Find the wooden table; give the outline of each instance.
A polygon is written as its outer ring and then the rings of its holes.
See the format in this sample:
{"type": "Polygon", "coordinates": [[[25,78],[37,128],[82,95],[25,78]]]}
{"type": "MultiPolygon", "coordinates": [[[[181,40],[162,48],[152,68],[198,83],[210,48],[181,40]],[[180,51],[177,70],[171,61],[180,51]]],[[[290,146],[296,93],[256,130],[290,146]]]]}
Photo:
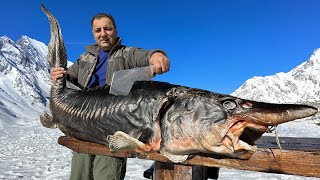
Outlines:
{"type": "Polygon", "coordinates": [[[130,151],[125,151],[111,152],[107,146],[89,142],[82,141],[65,136],[63,136],[58,138],[58,143],[77,152],[83,153],[121,157],[146,159],[156,161],[154,175],[154,179],[159,180],[169,180],[173,179],[180,180],[205,179],[207,178],[207,167],[215,167],[232,168],[242,170],[276,173],[306,176],[320,177],[320,138],[301,138],[279,137],[282,149],[282,153],[278,148],[273,137],[261,137],[257,142],[258,149],[249,160],[245,160],[235,159],[214,155],[197,154],[190,157],[189,159],[182,163],[173,163],[161,154],[156,152],[150,153],[138,153],[130,151]]]}

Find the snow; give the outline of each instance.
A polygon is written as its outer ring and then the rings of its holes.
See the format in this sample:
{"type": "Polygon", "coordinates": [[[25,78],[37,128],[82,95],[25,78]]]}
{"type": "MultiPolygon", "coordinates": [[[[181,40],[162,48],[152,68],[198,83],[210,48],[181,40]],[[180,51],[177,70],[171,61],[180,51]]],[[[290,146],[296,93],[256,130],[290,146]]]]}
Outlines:
{"type": "MultiPolygon", "coordinates": [[[[34,180],[65,180],[69,179],[72,151],[65,147],[58,144],[57,141],[58,137],[64,135],[59,129],[48,129],[42,126],[39,121],[39,116],[44,111],[48,111],[48,104],[45,100],[49,97],[50,82],[48,75],[48,64],[45,59],[47,52],[47,47],[43,43],[23,35],[16,43],[3,35],[0,39],[0,145],[0,179],[11,180],[11,179],[34,180]]],[[[316,96],[320,86],[319,70],[320,48],[314,52],[309,61],[305,62],[288,73],[279,73],[274,76],[264,77],[256,77],[247,81],[239,91],[239,96],[246,94],[252,98],[263,99],[270,101],[301,100],[301,95],[305,98],[319,100],[320,93],[316,96]],[[273,86],[265,86],[270,83],[273,86]],[[265,96],[271,96],[266,99],[265,96]]],[[[279,136],[300,137],[320,137],[320,126],[316,125],[320,120],[319,114],[312,119],[299,120],[279,125],[278,130],[279,136]]],[[[287,180],[292,179],[299,180],[306,179],[315,180],[320,178],[316,178],[278,174],[244,171],[221,168],[219,180],[243,179],[254,180],[287,180]]],[[[126,180],[137,180],[144,179],[142,175],[144,171],[151,165],[153,161],[133,158],[128,160],[126,180]]],[[[265,134],[271,136],[274,134],[265,134]]]]}
{"type": "Polygon", "coordinates": [[[36,120],[34,118],[34,121],[23,125],[13,125],[4,129],[3,129],[1,137],[0,160],[1,167],[0,174],[0,179],[67,179],[68,172],[70,169],[68,165],[71,154],[69,150],[57,145],[56,138],[61,133],[56,130],[54,131],[42,128],[39,124],[35,124],[36,120]]]}
{"type": "Polygon", "coordinates": [[[28,40],[31,46],[40,51],[40,54],[42,54],[46,55],[48,53],[47,46],[43,43],[36,40],[28,37],[26,36],[22,36],[22,38],[24,38],[28,40]]]}
{"type": "Polygon", "coordinates": [[[2,48],[3,49],[3,53],[4,52],[15,54],[19,54],[20,53],[19,50],[8,44],[4,44],[2,48]]]}

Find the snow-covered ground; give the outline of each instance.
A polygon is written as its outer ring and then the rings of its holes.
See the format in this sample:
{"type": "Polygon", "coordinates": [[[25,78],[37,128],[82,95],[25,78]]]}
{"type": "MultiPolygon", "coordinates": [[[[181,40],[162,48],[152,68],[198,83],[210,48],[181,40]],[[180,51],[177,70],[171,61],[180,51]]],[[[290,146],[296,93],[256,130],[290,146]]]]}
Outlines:
{"type": "MultiPolygon", "coordinates": [[[[30,180],[65,180],[69,179],[70,167],[70,162],[72,155],[72,151],[63,146],[57,144],[57,138],[63,134],[57,129],[52,130],[42,127],[38,120],[34,119],[23,123],[16,123],[3,129],[0,129],[0,140],[1,144],[0,149],[0,179],[11,180],[15,179],[30,180]]],[[[278,174],[265,173],[245,171],[241,171],[232,169],[223,169],[220,170],[220,176],[219,180],[232,180],[236,179],[257,180],[302,180],[306,179],[313,180],[319,180],[320,178],[316,178],[278,174]]],[[[280,136],[311,137],[320,137],[320,126],[304,121],[297,121],[295,122],[291,122],[281,125],[278,129],[280,136]]],[[[136,159],[128,159],[128,166],[125,180],[137,180],[144,179],[142,175],[144,170],[148,168],[152,163],[153,161],[136,159]]]]}

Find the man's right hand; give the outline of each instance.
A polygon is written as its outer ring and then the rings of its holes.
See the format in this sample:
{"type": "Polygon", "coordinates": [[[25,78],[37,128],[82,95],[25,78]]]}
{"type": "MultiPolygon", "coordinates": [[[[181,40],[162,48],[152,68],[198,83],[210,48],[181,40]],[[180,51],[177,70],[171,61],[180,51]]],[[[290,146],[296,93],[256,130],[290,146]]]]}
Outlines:
{"type": "Polygon", "coordinates": [[[57,80],[58,79],[62,77],[67,73],[65,69],[61,67],[57,67],[59,68],[51,68],[50,77],[52,82],[56,82],[57,80]]]}

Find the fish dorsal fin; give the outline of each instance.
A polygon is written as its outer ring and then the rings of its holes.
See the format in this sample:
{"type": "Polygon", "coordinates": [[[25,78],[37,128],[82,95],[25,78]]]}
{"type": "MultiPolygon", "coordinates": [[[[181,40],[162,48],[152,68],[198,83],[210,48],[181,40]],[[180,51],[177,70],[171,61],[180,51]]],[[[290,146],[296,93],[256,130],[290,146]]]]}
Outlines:
{"type": "Polygon", "coordinates": [[[81,88],[72,83],[68,81],[66,81],[66,87],[70,89],[79,90],[81,90],[81,88]]]}

